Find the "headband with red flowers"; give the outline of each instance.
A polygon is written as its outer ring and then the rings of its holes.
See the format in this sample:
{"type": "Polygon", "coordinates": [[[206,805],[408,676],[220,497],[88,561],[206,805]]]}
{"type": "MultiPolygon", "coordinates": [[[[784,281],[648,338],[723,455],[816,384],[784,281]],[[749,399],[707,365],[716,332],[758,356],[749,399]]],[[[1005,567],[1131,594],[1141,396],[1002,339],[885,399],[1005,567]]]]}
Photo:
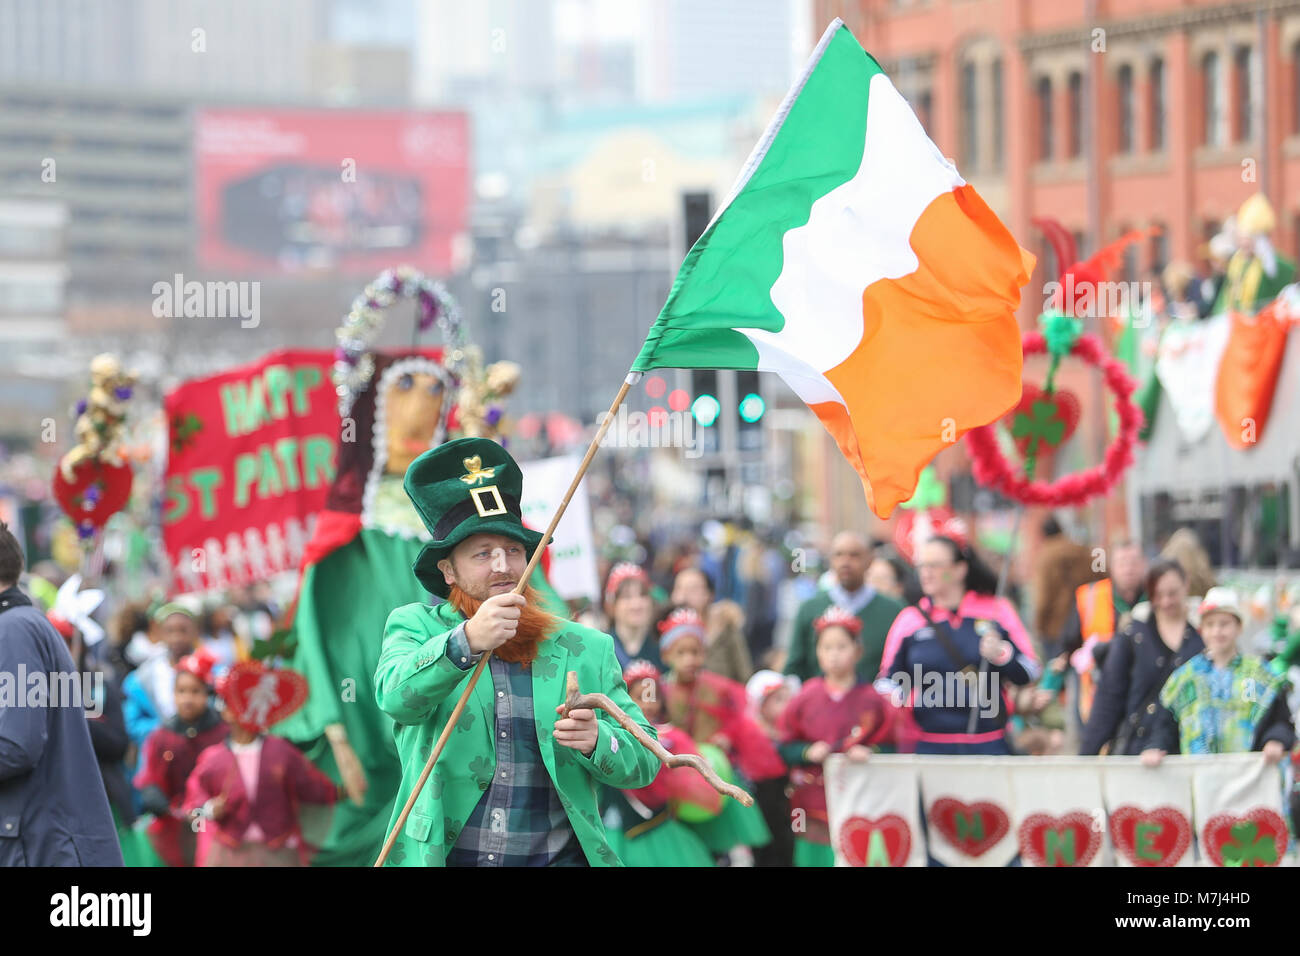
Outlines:
{"type": "Polygon", "coordinates": [[[193,675],[210,688],[214,687],[213,670],[217,662],[216,658],[209,652],[204,649],[200,649],[180,659],[176,666],[177,673],[184,672],[193,675]]]}
{"type": "Polygon", "coordinates": [[[703,641],[705,636],[705,630],[702,620],[696,611],[687,607],[679,607],[674,610],[659,623],[658,628],[661,634],[660,643],[661,653],[666,652],[670,645],[680,637],[686,634],[693,634],[703,641]]]}
{"type": "Polygon", "coordinates": [[[640,658],[629,662],[623,673],[625,684],[630,688],[644,680],[653,680],[657,685],[661,679],[661,672],[651,663],[640,658]]]}
{"type": "Polygon", "coordinates": [[[814,630],[818,635],[825,629],[832,626],[839,626],[848,631],[852,636],[857,637],[860,633],[862,628],[861,621],[852,613],[841,607],[833,605],[814,621],[814,630]]]}
{"type": "Polygon", "coordinates": [[[605,598],[607,602],[612,602],[616,596],[620,585],[627,580],[640,580],[649,588],[650,580],[644,569],[632,562],[620,562],[611,569],[605,586],[605,598]]]}

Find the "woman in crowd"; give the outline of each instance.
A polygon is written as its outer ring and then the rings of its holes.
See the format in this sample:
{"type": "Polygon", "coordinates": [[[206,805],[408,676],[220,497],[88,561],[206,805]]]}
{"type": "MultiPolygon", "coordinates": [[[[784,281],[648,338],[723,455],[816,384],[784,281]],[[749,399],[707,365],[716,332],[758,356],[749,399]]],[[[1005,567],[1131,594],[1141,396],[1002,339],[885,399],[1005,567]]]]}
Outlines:
{"type": "Polygon", "coordinates": [[[879,676],[894,686],[899,703],[910,703],[917,728],[917,754],[1007,754],[1008,685],[1022,686],[1035,681],[1041,672],[1029,636],[1010,602],[996,595],[997,576],[972,552],[966,541],[939,535],[920,545],[916,564],[924,597],[898,615],[887,637],[879,676]]]}
{"type": "Polygon", "coordinates": [[[1109,744],[1108,754],[1137,755],[1147,748],[1161,719],[1159,697],[1162,686],[1172,673],[1204,649],[1202,638],[1187,618],[1187,575],[1179,563],[1168,558],[1154,562],[1147,573],[1146,588],[1152,612],[1146,620],[1133,619],[1109,644],[1088,723],[1084,729],[1080,750],[1081,755],[1096,755],[1109,744]]]}
{"type": "Polygon", "coordinates": [[[1273,673],[1261,658],[1240,653],[1238,646],[1243,620],[1236,593],[1225,587],[1211,588],[1200,607],[1200,632],[1206,649],[1175,670],[1161,688],[1158,720],[1142,754],[1143,763],[1156,767],[1167,753],[1208,754],[1261,751],[1269,764],[1277,764],[1294,745],[1296,737],[1286,697],[1284,678],[1273,673]]]}
{"type": "Polygon", "coordinates": [[[610,632],[614,639],[615,653],[620,665],[626,668],[633,659],[645,661],[659,670],[663,666],[659,650],[659,642],[653,626],[653,604],[650,579],[641,567],[628,561],[614,565],[609,574],[604,588],[605,610],[611,622],[610,632]]]}

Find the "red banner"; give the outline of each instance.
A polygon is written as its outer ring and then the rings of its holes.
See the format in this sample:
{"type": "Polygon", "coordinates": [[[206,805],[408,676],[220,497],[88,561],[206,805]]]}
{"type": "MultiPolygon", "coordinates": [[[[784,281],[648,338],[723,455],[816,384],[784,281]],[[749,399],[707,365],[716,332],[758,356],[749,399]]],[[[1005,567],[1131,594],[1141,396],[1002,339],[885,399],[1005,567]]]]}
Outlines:
{"type": "Polygon", "coordinates": [[[329,350],[288,349],[274,352],[257,362],[184,384],[167,394],[164,402],[169,424],[169,448],[162,521],[175,592],[186,592],[247,584],[296,567],[335,474],[339,419],[336,392],[329,376],[334,357],[329,350]]]}

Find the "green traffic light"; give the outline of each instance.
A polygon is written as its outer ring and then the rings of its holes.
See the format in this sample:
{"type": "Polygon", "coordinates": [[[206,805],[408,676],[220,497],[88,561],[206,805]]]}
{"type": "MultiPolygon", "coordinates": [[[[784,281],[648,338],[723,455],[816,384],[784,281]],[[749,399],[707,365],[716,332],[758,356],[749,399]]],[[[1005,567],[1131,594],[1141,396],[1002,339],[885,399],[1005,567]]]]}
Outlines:
{"type": "Polygon", "coordinates": [[[739,404],[739,413],[742,420],[748,423],[755,423],[761,418],[765,411],[765,403],[761,396],[755,393],[748,393],[739,404]]]}
{"type": "Polygon", "coordinates": [[[721,403],[711,394],[700,394],[691,405],[692,413],[697,422],[705,428],[713,425],[721,411],[721,403]]]}

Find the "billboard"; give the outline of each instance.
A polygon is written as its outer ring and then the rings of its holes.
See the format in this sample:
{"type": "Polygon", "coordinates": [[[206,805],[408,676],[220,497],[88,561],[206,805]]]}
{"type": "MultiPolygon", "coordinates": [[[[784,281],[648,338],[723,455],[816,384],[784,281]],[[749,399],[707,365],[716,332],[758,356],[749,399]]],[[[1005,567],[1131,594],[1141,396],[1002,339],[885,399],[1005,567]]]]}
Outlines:
{"type": "Polygon", "coordinates": [[[470,186],[468,117],[462,112],[274,109],[201,109],[195,113],[195,210],[198,261],[202,268],[259,274],[319,271],[365,275],[403,261],[434,275],[454,272],[453,249],[457,237],[467,230],[470,186]]]}

